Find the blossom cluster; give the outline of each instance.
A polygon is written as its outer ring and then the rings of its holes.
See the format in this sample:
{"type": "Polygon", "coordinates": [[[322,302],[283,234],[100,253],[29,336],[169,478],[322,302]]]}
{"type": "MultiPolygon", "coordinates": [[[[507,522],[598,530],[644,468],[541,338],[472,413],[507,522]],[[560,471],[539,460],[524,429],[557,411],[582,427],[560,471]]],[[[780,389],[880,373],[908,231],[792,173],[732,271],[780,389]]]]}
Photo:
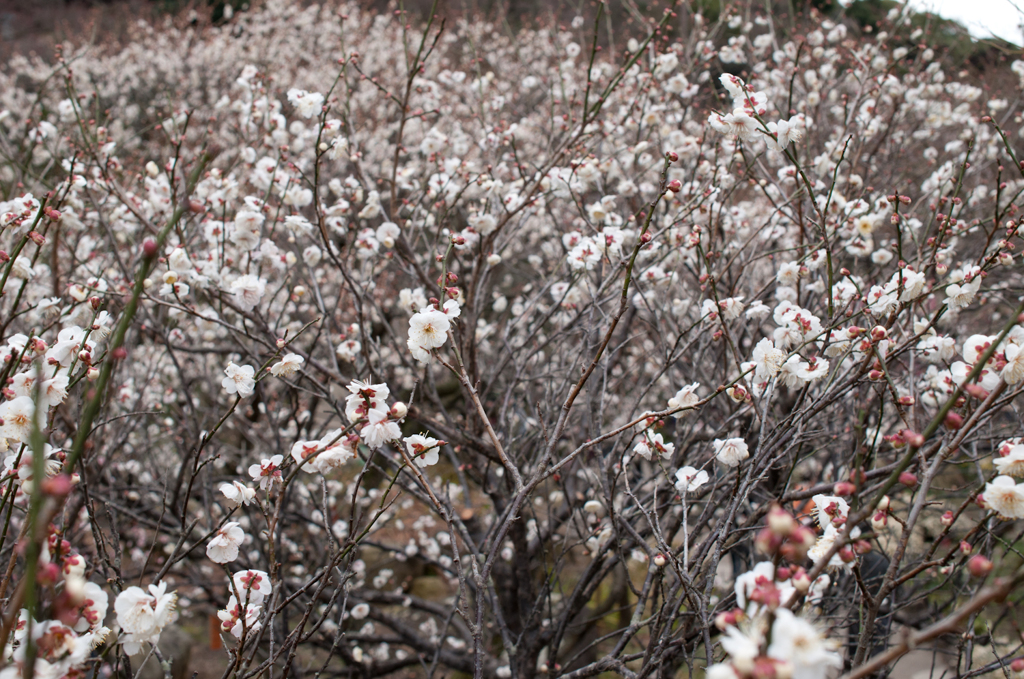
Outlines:
{"type": "Polygon", "coordinates": [[[707,16],[680,6],[617,35],[602,15],[511,32],[482,20],[419,21],[407,13],[270,0],[216,24],[142,25],[124,47],[63,44],[52,60],[14,56],[0,73],[0,513],[2,678],[88,676],[158,652],[169,627],[209,617],[238,676],[315,661],[319,672],[384,676],[422,665],[482,677],[704,671],[714,679],[822,679],[842,666],[860,678],[893,634],[898,605],[918,649],[961,622],[955,611],[979,611],[992,643],[960,645],[961,666],[1021,669],[1010,615],[1023,579],[1013,545],[1024,514],[1024,442],[1017,413],[1024,388],[1024,280],[1020,259],[1024,61],[997,70],[1010,84],[980,87],[901,6],[865,33],[847,18],[797,15],[789,28],[756,4],[707,16]]]}

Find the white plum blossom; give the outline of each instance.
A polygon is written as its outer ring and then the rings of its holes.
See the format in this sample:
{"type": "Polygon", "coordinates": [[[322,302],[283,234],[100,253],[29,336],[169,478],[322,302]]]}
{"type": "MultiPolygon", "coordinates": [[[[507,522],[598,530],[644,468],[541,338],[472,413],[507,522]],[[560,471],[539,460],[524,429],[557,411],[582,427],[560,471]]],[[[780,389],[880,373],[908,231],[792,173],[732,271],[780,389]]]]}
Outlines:
{"type": "MultiPolygon", "coordinates": [[[[673,397],[668,400],[668,408],[673,409],[685,408],[688,409],[693,408],[700,400],[696,390],[701,386],[697,381],[681,388],[673,397]]],[[[685,410],[674,414],[677,418],[684,414],[685,410]]]]}
{"type": "Polygon", "coordinates": [[[703,470],[698,470],[690,466],[686,466],[677,470],[675,475],[676,477],[675,488],[679,493],[692,492],[704,485],[709,480],[709,476],[707,472],[703,470]]]}
{"type": "Polygon", "coordinates": [[[282,475],[280,469],[283,459],[283,455],[274,455],[269,458],[265,458],[259,463],[254,463],[248,468],[248,472],[253,481],[258,483],[262,490],[268,490],[276,483],[282,482],[282,475]]]}
{"type": "Polygon", "coordinates": [[[262,603],[274,590],[267,572],[255,569],[250,569],[237,572],[232,576],[232,585],[242,601],[258,604],[262,603]]]}
{"type": "Polygon", "coordinates": [[[993,463],[1001,475],[1006,475],[1018,477],[1024,477],[1024,439],[1018,438],[1014,438],[1003,442],[999,447],[997,451],[997,456],[993,458],[993,463]]]}
{"type": "Polygon", "coordinates": [[[819,494],[812,497],[812,501],[815,507],[814,516],[816,523],[823,529],[833,526],[841,526],[845,521],[849,512],[849,504],[842,497],[819,494]]]}
{"type": "Polygon", "coordinates": [[[231,283],[231,289],[234,295],[235,303],[244,311],[250,311],[256,307],[260,302],[265,292],[266,286],[266,280],[252,275],[244,275],[239,277],[231,283]]]}
{"type": "Polygon", "coordinates": [[[1024,518],[1024,483],[1016,483],[1011,476],[1001,475],[986,484],[983,495],[986,506],[996,512],[1004,519],[1017,519],[1024,518]]]}
{"type": "Polygon", "coordinates": [[[964,270],[958,270],[950,276],[952,282],[946,286],[946,302],[951,309],[956,310],[962,309],[971,304],[980,288],[982,280],[980,267],[974,267],[964,270]]]}
{"type": "Polygon", "coordinates": [[[364,443],[373,450],[387,442],[401,438],[401,430],[397,423],[391,419],[391,414],[387,411],[374,408],[367,413],[367,422],[360,431],[360,435],[364,443]]]}
{"type": "Polygon", "coordinates": [[[147,591],[135,586],[128,587],[117,596],[114,605],[118,624],[125,635],[121,640],[126,653],[133,654],[138,653],[143,643],[156,644],[163,629],[176,618],[176,593],[167,592],[167,583],[162,581],[155,585],[149,585],[147,591]]]}
{"type": "Polygon", "coordinates": [[[439,449],[442,444],[439,440],[429,437],[421,435],[412,435],[404,439],[407,450],[414,463],[421,468],[437,464],[439,457],[439,449]]]}
{"type": "Polygon", "coordinates": [[[229,598],[226,607],[218,612],[218,617],[221,622],[221,629],[238,639],[242,637],[243,633],[254,633],[259,631],[261,627],[259,620],[262,612],[261,604],[251,602],[245,605],[245,612],[233,593],[229,598]]]}
{"type": "Polygon", "coordinates": [[[244,398],[253,394],[255,388],[254,367],[247,365],[240,366],[231,361],[225,371],[225,376],[222,381],[222,385],[227,394],[236,395],[244,398]]]}
{"type": "Polygon", "coordinates": [[[288,353],[278,362],[271,366],[270,371],[274,376],[281,377],[287,377],[293,375],[300,370],[305,359],[300,355],[293,353],[288,353]]]}
{"type": "Polygon", "coordinates": [[[760,381],[764,381],[775,377],[780,371],[784,362],[785,356],[785,352],[775,347],[771,339],[764,338],[758,342],[753,351],[754,373],[755,380],[760,381]]]}
{"type": "Polygon", "coordinates": [[[749,451],[747,443],[741,438],[731,438],[723,440],[715,439],[713,442],[716,458],[720,463],[728,467],[736,467],[749,457],[749,451]]]}
{"type": "Polygon", "coordinates": [[[430,356],[429,351],[440,347],[445,343],[450,325],[449,317],[446,313],[431,306],[426,306],[411,317],[409,331],[408,346],[414,357],[421,362],[429,361],[430,356]]]}
{"type": "Polygon", "coordinates": [[[234,506],[246,505],[252,502],[255,497],[255,490],[238,481],[234,481],[229,484],[222,484],[219,489],[226,499],[230,503],[234,506]]]}
{"type": "Polygon", "coordinates": [[[775,611],[775,617],[772,627],[771,642],[767,649],[767,656],[786,662],[791,669],[793,679],[824,679],[829,675],[830,669],[842,668],[842,658],[837,651],[838,645],[835,641],[826,638],[816,626],[785,608],[780,608],[775,611]]]}
{"type": "Polygon", "coordinates": [[[665,442],[661,433],[652,434],[646,430],[632,450],[647,460],[651,460],[656,453],[664,459],[670,459],[674,452],[674,444],[665,442]]]}
{"type": "Polygon", "coordinates": [[[3,422],[0,433],[3,438],[12,439],[24,443],[28,443],[32,431],[35,408],[35,404],[32,398],[28,396],[20,396],[0,404],[0,418],[3,422]]]}
{"type": "Polygon", "coordinates": [[[228,522],[221,527],[207,545],[207,556],[216,563],[222,564],[231,562],[238,558],[239,549],[245,538],[245,534],[237,522],[228,522]]]}
{"type": "Polygon", "coordinates": [[[289,102],[295,107],[298,114],[304,118],[310,118],[320,113],[320,110],[324,102],[324,96],[317,92],[308,92],[304,90],[296,89],[290,89],[287,94],[289,102]]]}

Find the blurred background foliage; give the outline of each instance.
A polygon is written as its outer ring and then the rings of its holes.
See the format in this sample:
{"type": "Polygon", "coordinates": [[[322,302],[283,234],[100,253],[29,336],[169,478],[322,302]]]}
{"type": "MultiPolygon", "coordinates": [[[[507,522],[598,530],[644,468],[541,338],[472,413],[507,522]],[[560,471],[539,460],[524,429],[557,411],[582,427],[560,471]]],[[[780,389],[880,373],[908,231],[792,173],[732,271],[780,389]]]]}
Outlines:
{"type": "MultiPolygon", "coordinates": [[[[61,41],[117,44],[130,39],[136,20],[186,22],[218,25],[262,0],[0,0],[0,58],[5,59],[14,53],[34,53],[46,58],[52,55],[54,45],[61,41]]],[[[485,17],[510,32],[529,26],[559,24],[567,26],[576,15],[590,20],[596,12],[597,0],[439,0],[440,13],[452,20],[460,16],[485,17]]],[[[959,24],[927,12],[910,14],[911,23],[925,32],[919,43],[928,43],[947,67],[985,71],[1020,55],[1020,48],[1000,40],[976,40],[959,24]]],[[[889,11],[900,4],[895,0],[855,0],[844,7],[838,0],[764,0],[776,21],[776,28],[799,34],[801,18],[813,14],[844,22],[852,29],[870,33],[876,30],[889,11]]],[[[644,31],[647,24],[661,15],[669,0],[606,0],[606,31],[601,40],[619,42],[644,31]]],[[[679,4],[713,21],[731,9],[744,14],[749,3],[744,0],[682,0],[679,4]]],[[[400,7],[425,18],[433,0],[356,0],[366,10],[390,11],[400,7]]],[[[314,0],[294,0],[299,4],[308,5],[314,0]]],[[[907,44],[908,49],[917,49],[917,44],[907,44]]],[[[682,29],[692,24],[680,22],[682,29]]]]}

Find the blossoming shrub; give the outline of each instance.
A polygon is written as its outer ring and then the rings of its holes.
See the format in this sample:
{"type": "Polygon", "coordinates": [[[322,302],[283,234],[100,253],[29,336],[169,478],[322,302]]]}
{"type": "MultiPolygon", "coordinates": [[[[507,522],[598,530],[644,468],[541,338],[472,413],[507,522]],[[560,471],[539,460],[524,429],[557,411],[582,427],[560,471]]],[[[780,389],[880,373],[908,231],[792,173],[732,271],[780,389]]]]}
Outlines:
{"type": "Polygon", "coordinates": [[[406,16],[272,1],[215,28],[138,27],[136,41],[118,51],[65,44],[52,62],[15,57],[0,74],[0,342],[4,385],[0,522],[2,677],[135,676],[139,659],[170,663],[158,641],[169,625],[210,618],[224,647],[223,676],[461,672],[476,677],[712,674],[719,679],[882,675],[907,650],[936,648],[936,671],[1021,673],[1019,620],[1024,453],[1018,397],[1024,387],[1024,328],[1019,257],[1019,92],[991,93],[942,67],[924,35],[895,10],[879,32],[861,37],[840,22],[806,17],[790,32],[753,4],[708,20],[681,5],[651,19],[645,36],[615,36],[601,18],[509,34],[485,22],[414,22],[406,16]]]}

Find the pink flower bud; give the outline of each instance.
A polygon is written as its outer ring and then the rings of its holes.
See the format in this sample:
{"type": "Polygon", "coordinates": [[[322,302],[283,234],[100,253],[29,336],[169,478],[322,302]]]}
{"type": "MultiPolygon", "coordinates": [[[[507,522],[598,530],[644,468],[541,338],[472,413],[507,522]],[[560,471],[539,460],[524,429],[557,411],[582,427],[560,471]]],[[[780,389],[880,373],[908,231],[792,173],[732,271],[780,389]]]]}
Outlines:
{"type": "Polygon", "coordinates": [[[73,481],[69,475],[61,473],[49,478],[45,479],[40,486],[42,493],[53,496],[65,496],[70,492],[74,485],[73,481]]]}
{"type": "Polygon", "coordinates": [[[947,510],[942,516],[940,520],[944,527],[949,527],[954,523],[955,519],[953,512],[947,510]]]}
{"type": "Polygon", "coordinates": [[[944,423],[947,428],[953,430],[958,430],[963,425],[964,419],[960,414],[953,412],[948,412],[944,419],[944,423]]]}
{"type": "Polygon", "coordinates": [[[835,484],[834,488],[834,492],[837,496],[844,497],[853,495],[855,493],[856,489],[855,485],[847,481],[842,481],[835,484]]]}
{"type": "Polygon", "coordinates": [[[791,578],[791,583],[797,591],[802,593],[807,592],[811,584],[811,581],[806,571],[801,567],[791,578]]]}
{"type": "Polygon", "coordinates": [[[155,258],[159,250],[156,241],[151,238],[147,238],[144,242],[142,248],[144,258],[149,259],[155,258]]]}
{"type": "Polygon", "coordinates": [[[749,400],[750,397],[745,388],[739,385],[735,385],[726,389],[727,394],[734,402],[739,403],[749,400]]]}
{"type": "Polygon", "coordinates": [[[797,524],[795,518],[788,512],[783,509],[779,506],[775,504],[769,512],[767,518],[768,528],[775,534],[782,537],[788,537],[795,528],[797,524]]]}
{"type": "Polygon", "coordinates": [[[971,396],[980,400],[983,400],[989,396],[989,392],[979,385],[974,383],[964,385],[963,390],[971,396]]]}
{"type": "Polygon", "coordinates": [[[726,611],[718,614],[715,619],[715,625],[718,629],[723,631],[729,627],[735,625],[738,620],[738,615],[736,610],[732,611],[726,611]]]}
{"type": "Polygon", "coordinates": [[[905,442],[913,447],[918,448],[922,447],[924,445],[925,441],[924,437],[920,434],[910,429],[906,429],[902,431],[905,442]]]}
{"type": "Polygon", "coordinates": [[[678,193],[682,187],[681,182],[677,179],[672,179],[667,185],[667,190],[674,193],[678,193]]]}
{"type": "Polygon", "coordinates": [[[871,337],[873,341],[880,341],[888,337],[888,332],[886,328],[880,325],[877,325],[871,329],[871,337]]]}
{"type": "Polygon", "coordinates": [[[758,534],[755,539],[755,548],[760,552],[769,555],[773,554],[778,550],[783,540],[769,528],[763,528],[758,534]]]}
{"type": "Polygon", "coordinates": [[[987,558],[981,555],[974,555],[968,561],[967,566],[971,575],[976,578],[984,578],[993,570],[993,563],[987,558]]]}
{"type": "Polygon", "coordinates": [[[60,567],[55,563],[52,562],[40,567],[37,573],[37,582],[42,585],[53,585],[58,581],[60,573],[60,567]]]}
{"type": "Polygon", "coordinates": [[[966,541],[961,541],[958,546],[959,551],[964,555],[969,555],[972,553],[973,549],[972,545],[966,541]]]}
{"type": "Polygon", "coordinates": [[[903,485],[912,488],[917,486],[918,482],[917,476],[908,471],[903,471],[899,476],[899,482],[903,485]]]}

